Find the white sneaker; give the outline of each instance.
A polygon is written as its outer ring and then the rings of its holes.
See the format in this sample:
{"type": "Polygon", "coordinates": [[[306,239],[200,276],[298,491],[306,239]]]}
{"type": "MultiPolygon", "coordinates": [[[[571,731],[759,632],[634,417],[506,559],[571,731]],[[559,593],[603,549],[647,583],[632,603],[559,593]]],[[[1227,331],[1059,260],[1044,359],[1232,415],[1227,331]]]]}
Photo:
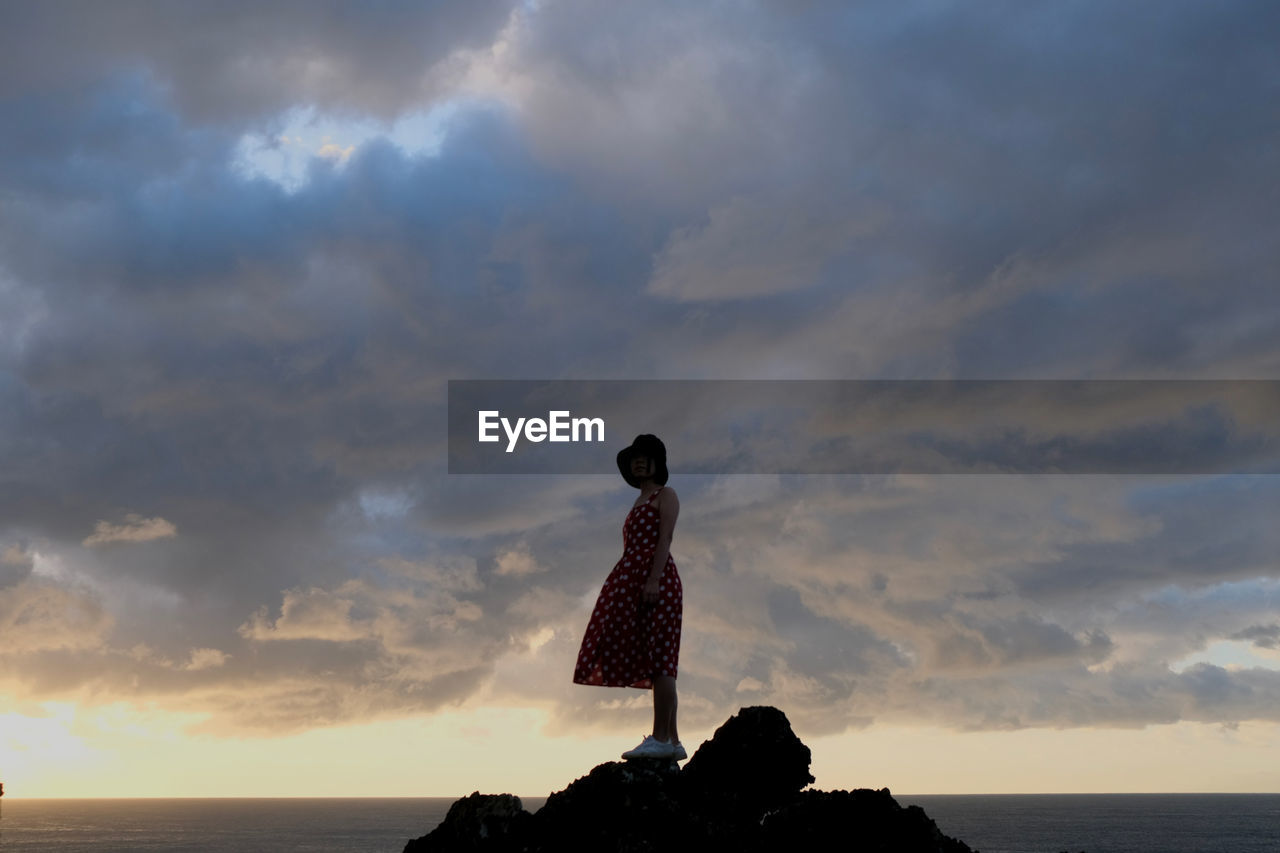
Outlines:
{"type": "Polygon", "coordinates": [[[673,748],[672,760],[677,761],[681,761],[687,759],[687,753],[685,749],[679,741],[674,741],[673,748]]]}
{"type": "Polygon", "coordinates": [[[667,742],[658,740],[651,735],[647,735],[638,746],[622,754],[622,758],[627,760],[640,758],[663,759],[669,759],[673,758],[675,751],[672,744],[667,742]]]}

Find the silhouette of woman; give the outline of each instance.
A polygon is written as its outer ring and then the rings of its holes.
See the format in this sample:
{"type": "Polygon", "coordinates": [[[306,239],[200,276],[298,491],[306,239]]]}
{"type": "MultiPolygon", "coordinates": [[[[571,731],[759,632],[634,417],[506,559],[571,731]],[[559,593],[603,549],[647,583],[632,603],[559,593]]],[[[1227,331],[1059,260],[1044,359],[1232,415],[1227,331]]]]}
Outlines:
{"type": "Polygon", "coordinates": [[[573,682],[587,685],[652,689],[654,702],[653,730],[637,747],[622,754],[623,759],[644,758],[682,760],[688,756],[678,738],[676,684],[682,615],[682,585],[669,549],[680,506],[674,490],[666,486],[668,475],[665,446],[655,435],[643,434],[617,454],[617,465],[625,481],[641,492],[623,524],[624,553],[606,578],[587,626],[575,668],[573,682]]]}

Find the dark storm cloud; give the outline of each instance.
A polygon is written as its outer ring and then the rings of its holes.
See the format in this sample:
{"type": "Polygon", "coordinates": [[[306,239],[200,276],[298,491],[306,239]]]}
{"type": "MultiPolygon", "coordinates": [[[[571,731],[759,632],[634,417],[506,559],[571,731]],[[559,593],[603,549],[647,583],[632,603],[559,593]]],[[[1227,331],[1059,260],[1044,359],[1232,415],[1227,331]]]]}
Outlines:
{"type": "MultiPolygon", "coordinates": [[[[1272,377],[1279,368],[1274,192],[1277,11],[1269,4],[985,4],[608,5],[543,1],[515,12],[503,4],[5,4],[0,49],[0,654],[5,681],[33,695],[145,696],[212,713],[209,732],[272,732],[428,710],[482,691],[556,707],[560,725],[633,720],[588,713],[623,697],[568,684],[581,626],[615,551],[626,498],[614,476],[520,480],[445,477],[445,381],[451,378],[1272,377]],[[362,143],[343,164],[313,157],[306,182],[291,192],[235,162],[242,134],[269,132],[292,106],[387,119],[454,97],[462,103],[436,156],[409,155],[384,139],[362,143]]],[[[687,478],[675,549],[688,590],[681,712],[709,725],[742,700],[776,702],[818,732],[894,717],[978,728],[1274,718],[1274,672],[1171,666],[1223,637],[1268,642],[1271,616],[1258,608],[1275,576],[1274,488],[1262,478],[1148,482],[862,479],[843,484],[687,478]]]]}
{"type": "MultiPolygon", "coordinates": [[[[456,543],[495,530],[529,531],[529,496],[512,492],[505,524],[490,492],[450,494],[443,472],[443,381],[448,375],[503,372],[520,348],[558,373],[575,354],[558,345],[579,318],[560,317],[559,274],[584,283],[598,249],[564,262],[549,255],[541,240],[579,245],[578,220],[606,230],[610,220],[527,160],[515,131],[499,116],[481,112],[460,117],[438,158],[410,158],[388,143],[367,145],[338,172],[316,161],[309,185],[295,194],[235,172],[228,145],[192,151],[181,132],[164,141],[182,168],[86,186],[82,194],[24,179],[31,173],[14,168],[14,205],[6,209],[6,266],[17,286],[7,295],[27,310],[28,328],[6,360],[3,450],[9,464],[0,492],[5,527],[38,538],[51,563],[39,588],[40,637],[83,624],[82,611],[116,614],[109,665],[95,666],[87,653],[8,659],[10,675],[33,690],[63,690],[81,684],[173,694],[248,679],[265,687],[287,670],[300,679],[326,680],[338,647],[351,664],[331,694],[364,680],[397,683],[363,704],[336,703],[329,722],[436,705],[472,688],[528,620],[502,611],[516,596],[501,581],[489,585],[477,610],[478,587],[444,604],[487,619],[469,630],[384,636],[405,610],[388,599],[435,602],[436,575],[388,581],[379,563],[390,554],[420,557],[430,545],[421,525],[456,543]],[[379,630],[330,624],[331,635],[310,636],[289,619],[290,601],[315,600],[365,571],[376,578],[356,603],[375,614],[379,630]],[[379,490],[403,499],[400,515],[374,532],[362,499],[379,490]],[[186,670],[179,664],[199,648],[227,655],[222,665],[186,670]],[[177,534],[112,545],[144,520],[177,534]],[[508,344],[511,324],[524,316],[531,324],[520,340],[508,344]],[[158,649],[154,658],[129,654],[139,644],[158,649]],[[69,224],[62,199],[79,196],[69,224]],[[521,275],[513,278],[492,275],[518,263],[521,275]]],[[[292,728],[305,686],[276,695],[237,726],[292,728]]],[[[507,550],[485,545],[488,573],[507,550]]],[[[14,623],[9,649],[25,648],[14,623]]],[[[87,638],[102,641],[105,630],[96,622],[87,638]]],[[[146,101],[144,111],[164,112],[164,104],[146,101]]]]}
{"type": "Polygon", "coordinates": [[[0,97],[73,91],[121,69],[144,72],[170,91],[182,115],[197,121],[240,122],[262,118],[305,102],[331,109],[388,116],[431,95],[423,76],[456,49],[487,45],[502,26],[513,4],[490,0],[462,3],[381,2],[360,5],[334,0],[288,0],[267,5],[248,1],[211,4],[181,0],[159,4],[136,0],[106,4],[73,0],[35,3],[5,2],[0,37],[0,97]]]}
{"type": "MultiPolygon", "coordinates": [[[[462,130],[437,160],[410,160],[392,146],[369,146],[339,175],[318,175],[307,189],[289,197],[269,182],[239,180],[225,164],[154,195],[146,185],[89,207],[75,235],[49,234],[32,210],[10,210],[9,270],[21,280],[49,283],[40,289],[46,313],[57,315],[31,331],[15,365],[27,384],[13,387],[16,436],[33,433],[68,444],[142,442],[148,454],[171,455],[198,469],[220,493],[235,488],[236,470],[223,468],[227,459],[244,454],[243,501],[279,485],[270,468],[289,469],[321,480],[347,465],[394,468],[444,441],[426,422],[442,409],[442,379],[455,373],[501,371],[515,351],[555,364],[571,357],[545,346],[565,321],[536,302],[547,283],[536,276],[513,292],[492,292],[483,285],[506,233],[527,218],[553,231],[560,203],[588,213],[514,152],[498,121],[478,117],[479,131],[462,130]],[[510,325],[523,315],[530,319],[523,339],[507,343],[510,325]]],[[[83,471],[86,487],[120,477],[153,476],[117,454],[100,459],[59,457],[49,461],[65,466],[110,465],[120,469],[83,471]]]]}
{"type": "MultiPolygon", "coordinates": [[[[778,360],[806,373],[999,376],[1026,375],[1265,375],[1275,364],[1276,297],[1265,270],[1278,260],[1262,229],[1276,209],[1264,178],[1275,171],[1277,126],[1265,107],[1278,87],[1272,44],[1280,21],[1268,4],[1235,5],[1227,16],[1194,3],[1163,6],[1158,15],[1140,6],[1078,3],[955,5],[920,4],[775,6],[773,17],[735,21],[704,55],[715,70],[723,52],[747,65],[777,71],[765,86],[748,76],[702,75],[697,86],[666,90],[677,118],[691,99],[711,114],[747,117],[717,135],[712,121],[696,125],[662,163],[681,167],[650,179],[679,197],[701,189],[702,212],[673,236],[653,292],[691,302],[787,293],[786,309],[765,301],[773,328],[683,349],[690,329],[673,336],[672,364],[700,357],[756,375],[778,360]],[[724,220],[746,217],[744,235],[781,199],[788,214],[819,211],[823,226],[850,225],[830,246],[800,245],[770,259],[773,281],[734,283],[735,273],[761,251],[752,239],[735,246],[719,236],[724,220]],[[753,130],[766,116],[793,131],[771,137],[753,130]],[[798,341],[825,344],[813,358],[795,352],[798,341]],[[747,158],[732,155],[741,144],[756,145],[747,158]],[[1259,309],[1250,318],[1239,314],[1244,303],[1259,309]]],[[[703,45],[688,27],[658,54],[653,74],[593,74],[593,86],[611,87],[593,105],[649,103],[650,88],[670,81],[658,71],[689,61],[703,45]]],[[[582,138],[566,139],[562,122],[541,130],[577,155],[627,136],[574,126],[582,138]]],[[[599,55],[587,47],[556,43],[555,67],[599,55]]],[[[537,93],[554,107],[584,92],[550,85],[537,93]]],[[[627,68],[627,40],[612,41],[625,57],[604,66],[627,68]]],[[[626,127],[630,116],[620,105],[612,116],[626,127]]],[[[583,155],[606,172],[613,160],[583,155]]],[[[645,159],[638,150],[620,163],[645,159]]]]}
{"type": "Polygon", "coordinates": [[[1272,649],[1280,647],[1280,624],[1271,624],[1269,625],[1254,625],[1231,635],[1231,639],[1250,641],[1259,648],[1272,649]]]}

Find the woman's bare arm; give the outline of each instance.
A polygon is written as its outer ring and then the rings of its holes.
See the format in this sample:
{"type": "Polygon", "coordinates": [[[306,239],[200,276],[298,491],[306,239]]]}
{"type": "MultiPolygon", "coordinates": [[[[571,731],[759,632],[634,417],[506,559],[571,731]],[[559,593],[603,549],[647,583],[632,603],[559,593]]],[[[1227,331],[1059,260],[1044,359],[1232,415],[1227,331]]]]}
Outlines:
{"type": "Polygon", "coordinates": [[[658,497],[659,521],[659,527],[656,547],[649,579],[654,582],[661,577],[669,555],[672,538],[679,511],[679,500],[673,489],[664,488],[658,497]]]}

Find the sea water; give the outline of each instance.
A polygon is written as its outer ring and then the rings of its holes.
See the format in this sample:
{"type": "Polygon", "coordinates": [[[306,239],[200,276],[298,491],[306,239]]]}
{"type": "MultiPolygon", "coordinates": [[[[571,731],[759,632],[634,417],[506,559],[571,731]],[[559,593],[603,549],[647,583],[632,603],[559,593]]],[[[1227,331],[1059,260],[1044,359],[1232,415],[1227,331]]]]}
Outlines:
{"type": "MultiPolygon", "coordinates": [[[[443,819],[454,798],[264,799],[0,799],[0,853],[122,853],[134,851],[224,853],[286,853],[399,853],[409,839],[426,834],[443,819]]],[[[1280,794],[958,795],[894,795],[901,805],[921,805],[943,832],[984,853],[1280,853],[1280,794]]],[[[525,807],[534,812],[546,798],[524,797],[525,807]]]]}
{"type": "Polygon", "coordinates": [[[1095,853],[1280,853],[1280,794],[1031,794],[1027,795],[972,795],[894,796],[901,805],[920,805],[945,834],[959,839],[982,853],[1057,853],[1061,851],[1095,853]]]}

